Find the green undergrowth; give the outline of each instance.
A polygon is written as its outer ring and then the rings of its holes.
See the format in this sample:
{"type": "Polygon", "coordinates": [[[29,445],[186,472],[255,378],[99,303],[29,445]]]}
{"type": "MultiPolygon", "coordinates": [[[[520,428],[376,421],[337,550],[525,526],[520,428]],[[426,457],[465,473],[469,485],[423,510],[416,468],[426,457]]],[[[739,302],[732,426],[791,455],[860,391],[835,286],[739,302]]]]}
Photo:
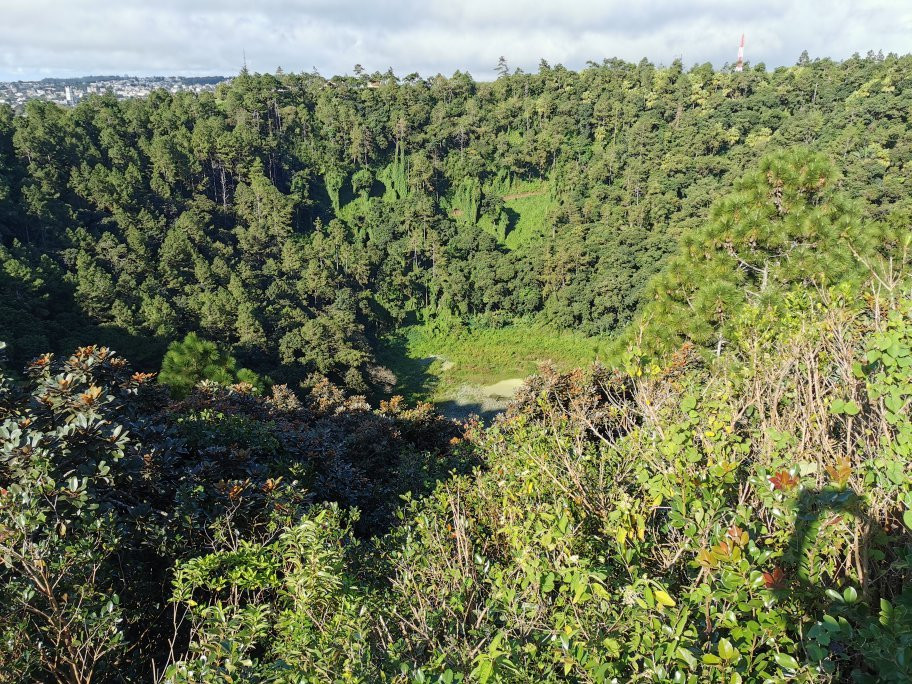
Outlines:
{"type": "Polygon", "coordinates": [[[548,216],[554,206],[554,200],[548,182],[537,180],[533,181],[515,180],[502,192],[503,212],[500,224],[489,214],[482,215],[477,223],[480,228],[500,239],[510,249],[514,249],[542,232],[547,223],[548,216]]]}
{"type": "Polygon", "coordinates": [[[553,209],[554,203],[546,188],[542,188],[541,194],[519,197],[505,201],[505,205],[508,211],[513,211],[516,215],[515,222],[511,223],[510,229],[506,236],[505,243],[510,249],[514,249],[523,243],[541,233],[546,225],[549,212],[553,209]]]}
{"type": "MultiPolygon", "coordinates": [[[[731,345],[709,364],[689,345],[660,364],[644,364],[633,347],[624,369],[559,372],[546,368],[529,380],[506,417],[487,429],[469,425],[452,443],[481,463],[472,473],[452,476],[425,497],[405,495],[400,524],[369,544],[355,545],[346,513],[335,507],[317,508],[264,543],[244,543],[240,551],[228,548],[182,563],[173,582],[173,595],[195,630],[188,653],[167,671],[172,682],[223,681],[223,671],[246,681],[322,681],[491,684],[634,681],[730,684],[804,682],[905,682],[912,676],[912,597],[908,591],[912,546],[912,479],[909,475],[912,429],[907,409],[912,399],[912,309],[908,303],[879,297],[870,307],[859,306],[853,294],[835,293],[826,305],[804,294],[786,295],[774,306],[750,306],[739,315],[731,345]]],[[[537,338],[528,330],[474,333],[473,359],[515,335],[537,338]]],[[[445,348],[459,352],[459,336],[445,348]]]]}
{"type": "Polygon", "coordinates": [[[530,325],[517,324],[497,329],[436,329],[429,325],[408,327],[385,339],[380,355],[381,361],[393,370],[398,379],[397,391],[410,399],[441,399],[454,389],[464,385],[487,386],[504,380],[528,377],[544,362],[552,362],[557,368],[564,369],[587,365],[602,356],[604,341],[576,334],[551,330],[530,325]]]}
{"type": "MultiPolygon", "coordinates": [[[[49,354],[31,362],[22,381],[0,373],[0,556],[4,564],[0,593],[0,681],[62,681],[145,681],[148,670],[169,684],[238,682],[392,684],[611,684],[624,681],[736,684],[803,682],[908,682],[912,677],[912,419],[912,307],[907,283],[860,292],[845,285],[820,293],[786,292],[773,303],[749,303],[736,315],[726,347],[709,360],[691,343],[666,358],[650,359],[632,345],[619,369],[597,365],[564,373],[545,366],[521,388],[506,415],[487,427],[475,420],[459,426],[394,399],[374,410],[323,381],[305,399],[278,385],[264,398],[247,385],[199,384],[186,400],[171,403],[155,384],[104,348],[84,347],[62,363],[49,354]]],[[[450,352],[453,359],[506,360],[510,341],[523,340],[523,349],[555,349],[552,337],[534,327],[436,334],[427,326],[404,331],[405,350],[450,352]]],[[[565,353],[582,353],[593,340],[564,344],[565,353]]]]}

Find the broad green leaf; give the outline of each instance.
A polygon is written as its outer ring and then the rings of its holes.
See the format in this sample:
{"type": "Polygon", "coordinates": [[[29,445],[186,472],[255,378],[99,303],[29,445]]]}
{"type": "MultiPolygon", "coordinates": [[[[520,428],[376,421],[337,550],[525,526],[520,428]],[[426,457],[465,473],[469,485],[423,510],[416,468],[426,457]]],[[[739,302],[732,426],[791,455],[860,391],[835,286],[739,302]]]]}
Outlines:
{"type": "Polygon", "coordinates": [[[783,653],[776,653],[773,658],[777,664],[784,669],[795,670],[799,669],[799,664],[793,656],[783,653]]]}
{"type": "Polygon", "coordinates": [[[675,602],[666,591],[660,589],[656,589],[654,593],[655,598],[658,603],[664,606],[673,607],[677,604],[675,602]]]}
{"type": "Polygon", "coordinates": [[[687,649],[679,646],[677,650],[677,657],[681,660],[691,669],[696,669],[699,663],[695,656],[687,649]]]}
{"type": "Polygon", "coordinates": [[[903,516],[903,520],[906,526],[912,531],[912,508],[904,512],[903,516]]]}
{"type": "Polygon", "coordinates": [[[832,589],[828,589],[824,591],[826,595],[833,600],[840,603],[845,603],[843,596],[836,591],[832,589]]]}
{"type": "Polygon", "coordinates": [[[728,639],[724,638],[720,640],[718,647],[719,656],[725,660],[732,660],[738,655],[738,651],[733,646],[728,639]]]}
{"type": "Polygon", "coordinates": [[[555,576],[553,572],[549,572],[542,578],[541,585],[541,591],[545,593],[551,592],[553,590],[555,582],[555,576]]]}

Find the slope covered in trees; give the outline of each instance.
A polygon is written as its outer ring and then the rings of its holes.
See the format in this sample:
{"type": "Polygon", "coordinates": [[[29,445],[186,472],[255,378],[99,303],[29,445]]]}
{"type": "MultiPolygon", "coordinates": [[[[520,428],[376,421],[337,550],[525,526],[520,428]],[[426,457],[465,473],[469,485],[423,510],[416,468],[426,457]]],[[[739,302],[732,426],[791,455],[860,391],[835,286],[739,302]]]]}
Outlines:
{"type": "Polygon", "coordinates": [[[542,64],[537,74],[506,73],[493,82],[475,82],[466,74],[426,79],[380,74],[326,79],[316,75],[240,75],[212,96],[155,94],[147,99],[118,102],[109,97],[91,97],[72,110],[32,101],[22,117],[0,111],[1,319],[17,364],[51,348],[67,351],[78,344],[106,342],[155,369],[167,343],[190,332],[222,343],[241,365],[293,384],[324,374],[358,391],[389,386],[390,379],[373,357],[377,337],[405,322],[448,316],[496,327],[519,317],[592,335],[612,334],[633,317],[646,297],[645,284],[681,240],[706,225],[710,205],[769,152],[804,145],[828,157],[839,179],[828,185],[858,203],[858,221],[896,228],[908,225],[909,96],[912,58],[870,56],[843,61],[815,60],[768,72],[761,64],[741,73],[607,60],[578,72],[542,64]]]}
{"type": "Polygon", "coordinates": [[[460,73],[449,79],[241,75],[211,97],[156,95],[144,101],[87,100],[71,111],[34,103],[21,118],[0,110],[0,335],[11,342],[0,387],[0,682],[510,682],[671,682],[908,681],[912,675],[912,465],[912,305],[908,181],[911,58],[870,58],[731,73],[610,61],[576,73],[549,67],[480,84],[460,73]],[[378,339],[398,335],[424,351],[437,336],[471,359],[456,331],[497,328],[520,319],[525,326],[485,334],[491,358],[521,364],[505,341],[544,325],[580,359],[613,345],[608,364],[570,372],[545,366],[527,380],[510,410],[491,425],[453,422],[395,397],[372,408],[360,394],[396,381],[375,356],[378,339]],[[138,360],[138,371],[101,343],[116,345],[138,360]],[[416,338],[400,328],[416,320],[425,324],[416,338]]]}

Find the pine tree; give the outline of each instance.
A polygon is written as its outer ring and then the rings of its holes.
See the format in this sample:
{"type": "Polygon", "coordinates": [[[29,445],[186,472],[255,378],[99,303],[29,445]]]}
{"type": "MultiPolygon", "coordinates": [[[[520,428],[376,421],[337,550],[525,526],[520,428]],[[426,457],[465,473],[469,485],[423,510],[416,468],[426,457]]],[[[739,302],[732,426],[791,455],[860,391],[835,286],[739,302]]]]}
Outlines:
{"type": "Polygon", "coordinates": [[[236,360],[229,354],[219,349],[215,343],[200,338],[192,332],[186,335],[183,341],[171,343],[163,360],[161,371],[158,376],[159,382],[169,387],[175,397],[185,397],[195,385],[204,379],[225,385],[239,382],[247,382],[257,387],[262,387],[262,380],[250,370],[237,368],[236,360]]]}
{"type": "Polygon", "coordinates": [[[792,288],[830,285],[854,276],[860,266],[855,257],[861,247],[858,211],[837,188],[838,177],[832,163],[823,155],[800,148],[771,154],[737,183],[735,191],[714,204],[707,225],[683,237],[680,250],[648,287],[650,302],[643,311],[640,330],[646,347],[655,354],[673,349],[686,340],[719,353],[725,341],[725,325],[746,301],[774,304],[782,294],[792,288]]]}

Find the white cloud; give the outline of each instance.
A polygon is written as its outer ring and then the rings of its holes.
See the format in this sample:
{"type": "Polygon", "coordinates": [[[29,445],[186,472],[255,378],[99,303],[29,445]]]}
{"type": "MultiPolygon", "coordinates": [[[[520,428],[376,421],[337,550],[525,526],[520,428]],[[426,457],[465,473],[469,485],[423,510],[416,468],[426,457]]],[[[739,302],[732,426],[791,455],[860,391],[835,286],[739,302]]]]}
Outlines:
{"type": "Polygon", "coordinates": [[[590,60],[616,56],[636,62],[644,56],[660,64],[681,56],[686,64],[710,61],[718,66],[734,60],[741,32],[747,33],[747,59],[773,66],[793,63],[804,48],[813,56],[845,57],[857,51],[908,52],[912,33],[912,5],[906,0],[857,0],[733,2],[718,0],[550,0],[375,1],[333,0],[158,0],[0,0],[0,79],[107,73],[164,74],[233,74],[240,68],[245,50],[250,67],[258,71],[319,69],[324,74],[349,72],[356,62],[373,72],[392,66],[399,75],[417,71],[425,75],[464,69],[479,78],[490,78],[499,55],[505,55],[512,66],[534,71],[540,58],[577,69],[590,60]]]}

